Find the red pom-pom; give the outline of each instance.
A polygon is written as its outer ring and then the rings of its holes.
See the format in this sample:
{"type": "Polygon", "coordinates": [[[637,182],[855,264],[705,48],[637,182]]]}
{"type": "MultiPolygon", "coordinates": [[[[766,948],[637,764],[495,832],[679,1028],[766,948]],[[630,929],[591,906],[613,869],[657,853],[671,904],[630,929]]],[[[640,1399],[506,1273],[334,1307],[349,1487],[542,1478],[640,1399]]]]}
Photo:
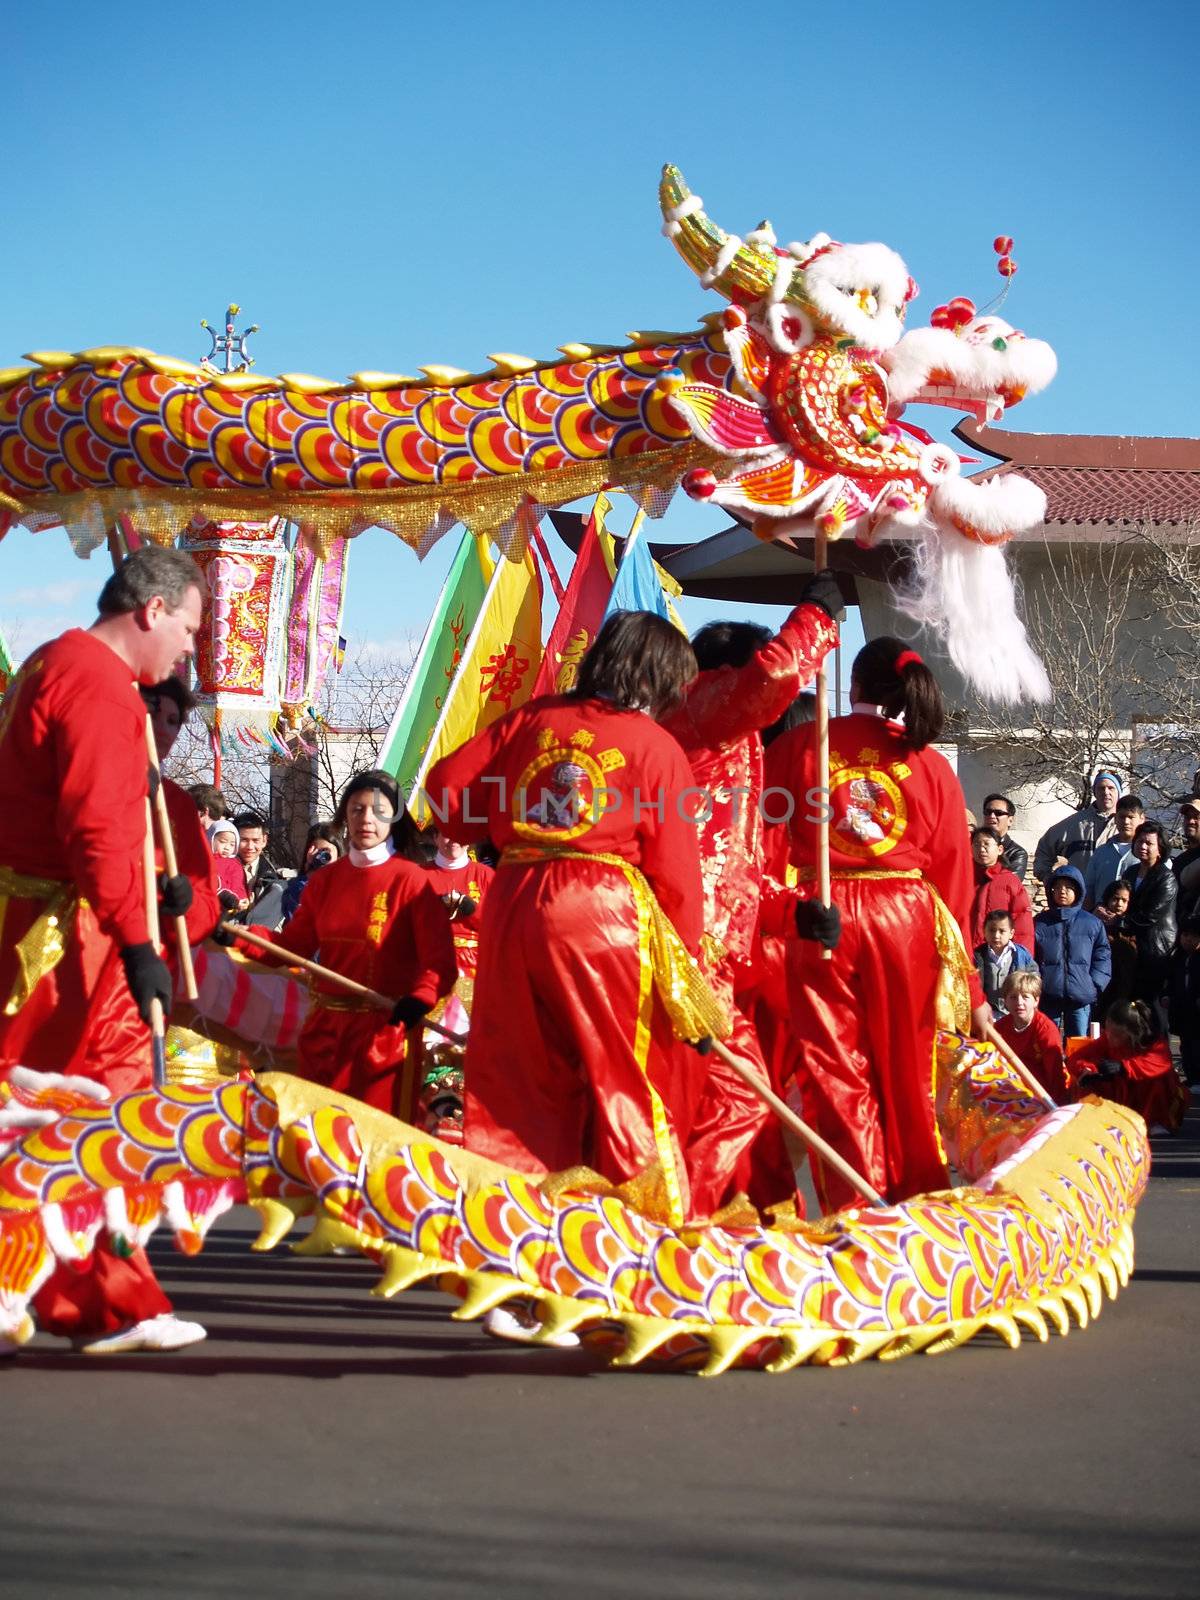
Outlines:
{"type": "Polygon", "coordinates": [[[931,326],[955,330],[971,322],[976,315],[975,303],[966,296],[957,296],[945,305],[937,307],[931,315],[931,326]]]}
{"type": "Polygon", "coordinates": [[[1003,255],[997,263],[998,270],[1002,276],[1009,278],[1017,272],[1018,268],[1017,264],[1009,255],[1003,255]]]}
{"type": "Polygon", "coordinates": [[[993,248],[995,253],[1000,256],[1007,255],[1012,251],[1014,242],[1010,236],[997,236],[993,242],[993,248]]]}
{"type": "Polygon", "coordinates": [[[689,497],[703,500],[711,497],[717,486],[717,480],[712,471],[706,468],[694,468],[683,477],[682,486],[689,497]]]}

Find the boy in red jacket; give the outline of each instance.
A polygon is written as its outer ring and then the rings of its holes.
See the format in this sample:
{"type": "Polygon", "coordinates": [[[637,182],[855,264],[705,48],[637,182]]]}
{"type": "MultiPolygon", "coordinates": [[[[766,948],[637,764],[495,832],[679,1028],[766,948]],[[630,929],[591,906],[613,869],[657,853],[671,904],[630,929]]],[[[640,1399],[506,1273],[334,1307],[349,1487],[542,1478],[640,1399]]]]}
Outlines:
{"type": "Polygon", "coordinates": [[[1043,981],[1035,970],[1011,971],[1002,990],[1006,1011],[995,1023],[996,1031],[1055,1100],[1060,1102],[1066,1098],[1063,1044],[1057,1026],[1039,1007],[1043,981]]]}

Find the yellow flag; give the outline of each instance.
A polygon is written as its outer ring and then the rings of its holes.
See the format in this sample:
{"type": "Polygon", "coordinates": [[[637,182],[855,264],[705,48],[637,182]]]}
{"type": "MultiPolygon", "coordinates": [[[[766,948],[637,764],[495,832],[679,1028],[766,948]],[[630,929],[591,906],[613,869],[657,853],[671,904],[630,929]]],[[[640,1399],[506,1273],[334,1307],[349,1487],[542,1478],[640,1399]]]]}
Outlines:
{"type": "Polygon", "coordinates": [[[527,549],[523,558],[515,561],[499,556],[480,611],[434,729],[416,781],[412,809],[420,822],[428,821],[427,808],[419,802],[427,773],[435,762],[529,698],[542,660],[541,589],[533,552],[527,549]]]}

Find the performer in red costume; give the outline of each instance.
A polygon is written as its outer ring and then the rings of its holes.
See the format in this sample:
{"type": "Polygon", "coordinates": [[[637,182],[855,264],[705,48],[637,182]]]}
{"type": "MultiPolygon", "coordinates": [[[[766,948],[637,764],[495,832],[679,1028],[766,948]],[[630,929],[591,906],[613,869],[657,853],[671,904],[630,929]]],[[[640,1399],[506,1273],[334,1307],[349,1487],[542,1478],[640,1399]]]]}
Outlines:
{"type": "MultiPolygon", "coordinates": [[[[787,979],[789,945],[796,934],[794,917],[798,894],[798,871],[790,859],[790,840],[786,827],[780,824],[764,828],[763,845],[764,867],[752,961],[747,971],[739,971],[736,997],[740,1009],[752,1020],[773,1089],[785,1099],[793,1089],[801,1046],[792,1028],[787,979]]],[[[764,750],[782,734],[815,719],[816,695],[803,692],[776,723],[762,732],[764,750]]]]}
{"type": "Polygon", "coordinates": [[[1172,1134],[1180,1128],[1189,1102],[1188,1090],[1175,1068],[1166,1039],[1161,1035],[1152,1009],[1144,1000],[1120,1001],[1108,1010],[1100,1037],[1085,1044],[1067,1059],[1068,1097],[1074,1101],[1094,1093],[1136,1110],[1150,1127],[1158,1126],[1172,1134]]]}
{"type": "MultiPolygon", "coordinates": [[[[220,918],[219,885],[215,861],[207,842],[193,796],[165,775],[161,780],[180,875],[191,884],[191,901],[184,914],[189,944],[196,945],[211,934],[220,918]]],[[[182,681],[174,676],[141,691],[150,715],[159,763],[166,761],[195,703],[182,681]]],[[[163,932],[169,948],[174,952],[176,936],[174,915],[168,900],[164,905],[163,932]]],[[[160,870],[165,870],[162,845],[156,833],[156,857],[160,870]]]]}
{"type": "Polygon", "coordinates": [[[448,1021],[447,1026],[460,1032],[464,1021],[469,1021],[478,962],[479,936],[485,899],[495,876],[495,869],[475,859],[464,845],[435,829],[436,855],[426,869],[430,884],[443,903],[451,923],[458,973],[454,995],[464,1016],[457,1021],[448,1021]]]}
{"type": "MultiPolygon", "coordinates": [[[[150,1086],[152,1073],[147,1024],[155,998],[170,1009],[169,971],[149,942],[143,892],[147,781],[146,713],[134,682],[157,683],[181,655],[190,654],[201,617],[203,578],[188,556],[149,545],[128,558],[100,593],[98,619],[89,630],[73,630],[33,651],[0,708],[0,1074],[18,1065],[87,1078],[102,1085],[111,1097],[150,1086]]],[[[101,1240],[86,1271],[61,1266],[36,1295],[34,1306],[42,1329],[72,1338],[89,1353],[178,1348],[204,1337],[203,1327],[175,1319],[142,1251],[127,1259],[115,1257],[101,1240]]],[[[180,878],[167,884],[167,905],[187,910],[188,884],[180,878]]]]}
{"type": "Polygon", "coordinates": [[[696,670],[689,641],[661,618],[635,611],[608,618],[582,664],[576,688],[567,695],[541,698],[508,713],[431,769],[426,793],[445,833],[464,842],[489,837],[503,853],[485,908],[466,1074],[466,1147],[534,1175],[584,1164],[617,1183],[654,1171],[673,1220],[689,1214],[688,1183],[681,1156],[703,1071],[700,1059],[677,1042],[655,987],[650,936],[655,898],[690,952],[698,950],[703,917],[698,842],[686,801],[693,775],[677,742],[651,719],[670,708],[696,670]]]}
{"type": "Polygon", "coordinates": [[[279,931],[254,930],[284,951],[311,959],[398,1001],[392,1014],[319,980],[297,1045],[302,1076],[409,1122],[417,1120],[418,1050],[409,1050],[410,1035],[440,996],[450,992],[456,977],[454,947],[445,910],[421,866],[396,848],[393,827],[417,832],[401,807],[396,781],[383,771],[356,774],[344,788],[334,822],[348,834],[349,853],[311,876],[294,916],[279,931]]]}
{"type": "MultiPolygon", "coordinates": [[[[873,639],[857,656],[851,673],[851,715],[830,721],[830,849],[834,904],[829,912],[811,897],[796,911],[799,931],[820,937],[841,926],[841,938],[830,960],[803,938],[792,947],[789,983],[793,1023],[803,1048],[802,1099],[807,1120],[876,1188],[896,1202],[949,1182],[934,1118],[933,1078],[939,983],[948,965],[959,1024],[966,1025],[968,1003],[977,1026],[990,1016],[960,934],[969,917],[973,883],[961,788],[946,760],[927,746],[941,734],[944,703],[933,675],[917,654],[895,638],[873,639]]],[[[764,805],[788,809],[793,858],[812,891],[821,811],[815,730],[806,726],[783,736],[767,751],[764,805]]],[[[823,1206],[833,1208],[856,1198],[845,1182],[814,1164],[814,1177],[823,1206]]]]}
{"type": "MultiPolygon", "coordinates": [[[[735,1003],[735,991],[749,985],[763,873],[763,747],[761,731],[782,716],[838,639],[835,618],[843,603],[836,579],[826,571],[809,579],[800,601],[776,636],[756,625],[722,622],[706,625],[692,640],[700,672],[662,724],[682,745],[703,798],[699,815],[705,930],[712,943],[709,976],[733,1020],[733,1033],[725,1044],[770,1087],[770,1078],[752,1023],[735,1003]]],[[[686,1153],[695,1214],[713,1213],[741,1190],[760,1208],[782,1201],[795,1193],[792,1167],[775,1114],[719,1059],[709,1058],[707,1078],[686,1153]]]]}

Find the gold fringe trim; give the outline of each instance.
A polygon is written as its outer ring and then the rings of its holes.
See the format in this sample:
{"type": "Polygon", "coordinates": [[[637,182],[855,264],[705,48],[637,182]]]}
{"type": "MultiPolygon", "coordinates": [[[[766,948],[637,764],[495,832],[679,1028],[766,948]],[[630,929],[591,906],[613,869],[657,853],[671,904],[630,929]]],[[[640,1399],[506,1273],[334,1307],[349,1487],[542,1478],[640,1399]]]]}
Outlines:
{"type": "Polygon", "coordinates": [[[297,523],[316,552],[326,559],[334,541],[379,525],[418,549],[438,513],[445,513],[477,535],[494,536],[527,498],[543,505],[559,505],[606,489],[671,488],[694,466],[718,464],[723,458],[694,440],[629,456],[570,462],[558,468],[500,474],[461,483],[418,484],[385,491],[324,490],[284,493],[252,488],[205,491],[151,485],[136,489],[104,488],[67,495],[49,494],[5,503],[42,524],[91,525],[82,543],[94,549],[121,513],[134,517],[138,532],[157,543],[170,546],[196,516],[215,521],[263,521],[278,515],[297,523]]]}

